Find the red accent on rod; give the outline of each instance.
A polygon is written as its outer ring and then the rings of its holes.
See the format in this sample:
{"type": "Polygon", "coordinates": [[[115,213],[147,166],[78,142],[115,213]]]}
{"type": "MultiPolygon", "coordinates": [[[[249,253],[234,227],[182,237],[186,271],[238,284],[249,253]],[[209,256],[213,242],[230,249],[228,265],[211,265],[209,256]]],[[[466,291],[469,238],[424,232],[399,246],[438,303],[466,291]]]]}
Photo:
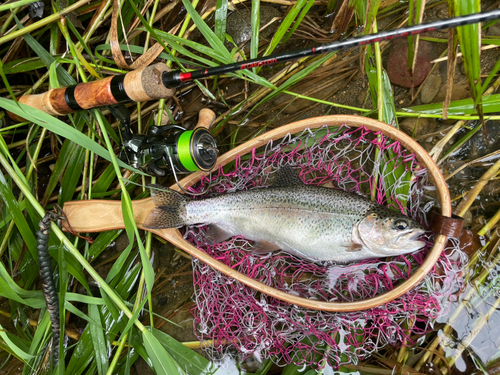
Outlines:
{"type": "Polygon", "coordinates": [[[179,76],[180,81],[183,82],[191,80],[191,73],[189,72],[185,73],[180,73],[179,76]]]}

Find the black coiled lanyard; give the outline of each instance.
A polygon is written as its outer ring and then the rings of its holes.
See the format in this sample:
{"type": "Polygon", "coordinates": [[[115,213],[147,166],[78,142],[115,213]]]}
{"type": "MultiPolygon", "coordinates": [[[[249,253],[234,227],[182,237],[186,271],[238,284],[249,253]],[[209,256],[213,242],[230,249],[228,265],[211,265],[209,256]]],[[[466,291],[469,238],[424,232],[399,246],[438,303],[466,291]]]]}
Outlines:
{"type": "MultiPolygon", "coordinates": [[[[48,211],[39,223],[39,229],[36,233],[37,239],[37,247],[39,263],[39,274],[41,279],[43,292],[52,327],[53,336],[51,349],[53,361],[53,367],[57,366],[59,358],[60,322],[59,300],[55,283],[52,274],[52,265],[50,256],[48,251],[49,247],[50,229],[51,223],[57,221],[66,220],[65,214],[57,204],[54,211],[48,211]]],[[[94,241],[90,238],[84,237],[77,235],[91,243],[94,241]]],[[[65,226],[65,229],[71,233],[76,234],[72,229],[65,226]]]]}

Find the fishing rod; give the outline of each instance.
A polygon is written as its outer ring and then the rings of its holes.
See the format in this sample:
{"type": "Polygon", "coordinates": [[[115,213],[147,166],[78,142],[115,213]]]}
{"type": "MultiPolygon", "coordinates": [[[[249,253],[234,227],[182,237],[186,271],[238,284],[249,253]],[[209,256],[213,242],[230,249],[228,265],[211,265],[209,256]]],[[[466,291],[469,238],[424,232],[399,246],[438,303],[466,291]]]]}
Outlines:
{"type": "MultiPolygon", "coordinates": [[[[218,154],[216,141],[207,129],[211,125],[210,121],[199,119],[205,126],[197,127],[192,132],[176,125],[164,126],[151,126],[146,135],[134,135],[130,129],[130,116],[123,102],[142,102],[169,98],[175,94],[175,88],[182,84],[193,80],[257,67],[273,65],[294,59],[336,51],[412,35],[498,19],[500,18],[500,9],[488,12],[479,13],[423,24],[351,38],[314,47],[281,53],[216,67],[188,72],[172,71],[163,63],[159,63],[121,75],[117,75],[86,83],[81,83],[75,86],[52,89],[44,93],[36,95],[23,95],[18,101],[52,115],[60,116],[79,111],[106,106],[124,125],[123,142],[120,159],[134,167],[156,176],[163,176],[172,173],[177,181],[177,174],[188,173],[196,171],[211,171],[216,162],[218,154]]],[[[25,121],[22,117],[9,112],[9,117],[16,121],[25,121]]],[[[215,114],[209,116],[213,121],[215,114]]]]}
{"type": "MultiPolygon", "coordinates": [[[[387,31],[351,38],[314,47],[291,51],[216,67],[188,72],[170,71],[164,63],[159,63],[121,75],[111,77],[87,83],[81,83],[72,87],[56,88],[42,94],[21,96],[20,102],[39,109],[51,115],[63,115],[82,110],[128,102],[141,102],[169,98],[175,94],[175,88],[181,84],[197,79],[258,67],[272,65],[299,58],[331,52],[432,31],[445,29],[498,19],[500,18],[500,8],[493,11],[468,15],[387,31]]],[[[20,117],[9,113],[11,119],[21,121],[20,117]]]]}
{"type": "Polygon", "coordinates": [[[182,83],[197,79],[258,67],[266,66],[304,57],[328,53],[375,43],[422,33],[426,32],[452,28],[460,26],[493,20],[500,18],[500,9],[483,13],[479,13],[423,24],[416,25],[399,29],[370,34],[309,48],[280,53],[262,58],[256,58],[244,61],[226,65],[184,73],[176,71],[167,72],[162,75],[163,84],[168,88],[172,88],[176,87],[182,83]]]}

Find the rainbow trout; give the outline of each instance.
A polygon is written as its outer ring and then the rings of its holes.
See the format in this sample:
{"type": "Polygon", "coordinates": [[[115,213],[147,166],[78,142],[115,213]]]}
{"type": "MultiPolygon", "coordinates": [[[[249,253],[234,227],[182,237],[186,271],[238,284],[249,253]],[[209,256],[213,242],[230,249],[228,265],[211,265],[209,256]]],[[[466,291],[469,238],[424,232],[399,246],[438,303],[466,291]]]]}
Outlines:
{"type": "Polygon", "coordinates": [[[159,186],[152,185],[152,197],[156,206],[148,216],[143,226],[149,229],[176,228],[193,224],[210,224],[206,237],[210,243],[217,243],[239,234],[249,240],[255,241],[254,252],[263,253],[281,249],[296,256],[312,261],[323,261],[348,262],[380,257],[395,256],[416,251],[423,247],[425,243],[416,239],[426,231],[419,223],[397,212],[375,203],[360,195],[330,188],[306,185],[286,166],[278,171],[275,183],[270,187],[225,194],[212,198],[193,200],[175,191],[159,186]]]}

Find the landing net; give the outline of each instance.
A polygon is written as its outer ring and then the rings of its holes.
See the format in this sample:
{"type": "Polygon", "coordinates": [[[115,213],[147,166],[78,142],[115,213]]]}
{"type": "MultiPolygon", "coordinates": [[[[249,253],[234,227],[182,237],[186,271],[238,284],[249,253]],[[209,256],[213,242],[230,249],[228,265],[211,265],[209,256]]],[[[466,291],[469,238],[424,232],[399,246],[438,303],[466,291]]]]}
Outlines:
{"type": "MultiPolygon", "coordinates": [[[[413,338],[433,329],[433,320],[445,312],[455,293],[461,288],[463,267],[467,263],[457,241],[450,241],[433,269],[415,288],[397,299],[378,308],[350,313],[322,312],[299,307],[267,296],[228,277],[197,260],[193,260],[196,305],[193,311],[195,318],[195,332],[200,341],[213,340],[213,345],[204,349],[214,362],[224,362],[226,355],[242,361],[252,356],[262,359],[271,358],[278,366],[292,363],[320,368],[329,363],[334,369],[343,364],[352,364],[387,345],[414,345],[413,338]]],[[[298,136],[287,136],[278,142],[270,142],[264,147],[238,158],[230,166],[221,167],[213,175],[208,196],[269,185],[275,172],[283,165],[291,165],[300,171],[299,177],[307,184],[334,187],[371,197],[377,202],[402,212],[427,226],[426,213],[437,204],[434,187],[428,179],[427,171],[412,154],[399,143],[366,128],[344,127],[324,128],[314,131],[306,130],[298,136]]],[[[330,262],[312,263],[279,251],[265,256],[249,253],[252,243],[239,236],[220,244],[207,245],[205,239],[206,226],[189,226],[183,236],[194,245],[214,258],[248,276],[274,288],[308,299],[333,302],[362,301],[391,290],[410,277],[423,261],[434,240],[430,232],[426,237],[427,246],[421,251],[392,258],[368,260],[345,265],[330,262]]],[[[206,177],[192,190],[201,192],[209,182],[206,177]]]]}

